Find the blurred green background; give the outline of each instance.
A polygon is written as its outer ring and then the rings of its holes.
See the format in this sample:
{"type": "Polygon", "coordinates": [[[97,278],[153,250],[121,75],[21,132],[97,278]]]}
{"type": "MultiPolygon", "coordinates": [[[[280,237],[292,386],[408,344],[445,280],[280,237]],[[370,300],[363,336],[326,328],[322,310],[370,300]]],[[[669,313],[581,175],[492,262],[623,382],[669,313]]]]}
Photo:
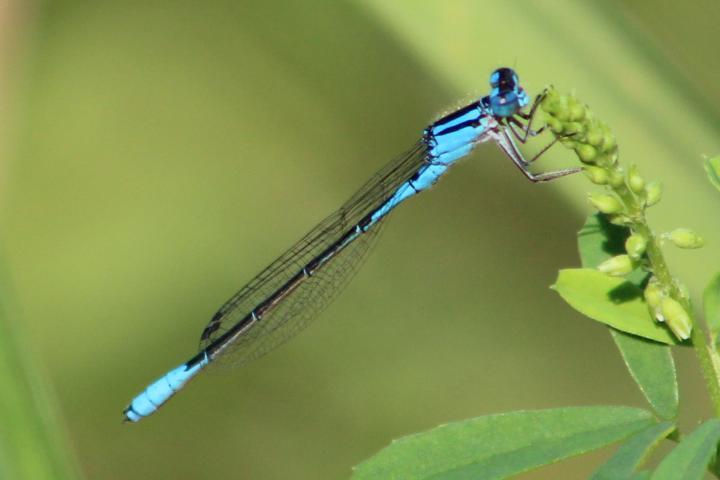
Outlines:
{"type": "MultiPolygon", "coordinates": [[[[0,182],[6,305],[10,323],[45,377],[69,450],[87,479],[180,478],[324,479],[349,477],[350,468],[400,436],[457,419],[512,410],[595,404],[645,405],[603,326],[580,317],[548,289],[558,268],[578,265],[574,235],[589,211],[584,195],[590,184],[580,176],[545,185],[531,185],[490,145],[481,146],[432,191],[399,208],[360,274],[313,326],[289,344],[244,368],[200,377],[158,414],[137,425],[121,425],[121,409],[150,381],[194,354],[204,323],[229,296],[349,196],[384,163],[411,145],[429,121],[486,93],[488,73],[502,65],[515,67],[531,95],[550,83],[576,93],[616,130],[623,162],[637,162],[644,176],[664,180],[667,195],[650,214],[655,228],[693,227],[705,235],[709,247],[699,252],[667,251],[674,270],[697,295],[719,265],[720,225],[717,195],[704,178],[700,155],[719,152],[720,64],[715,42],[705,40],[720,21],[720,3],[698,0],[692,10],[669,0],[624,2],[359,1],[355,2],[119,1],[75,0],[36,2],[13,0],[4,9],[3,157],[0,182]]],[[[679,354],[684,422],[691,424],[710,413],[692,352],[679,354]]],[[[531,473],[524,478],[581,478],[612,449],[531,473]]],[[[573,163],[571,153],[556,147],[545,166],[573,163]]]]}

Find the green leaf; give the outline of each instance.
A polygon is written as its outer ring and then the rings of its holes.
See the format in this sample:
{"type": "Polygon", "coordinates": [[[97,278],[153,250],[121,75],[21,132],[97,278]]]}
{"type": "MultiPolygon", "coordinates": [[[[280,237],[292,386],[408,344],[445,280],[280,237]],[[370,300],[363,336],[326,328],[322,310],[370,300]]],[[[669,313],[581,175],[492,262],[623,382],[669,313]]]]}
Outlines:
{"type": "Polygon", "coordinates": [[[720,191],[720,156],[716,156],[712,158],[705,159],[704,163],[704,167],[706,171],[708,177],[713,186],[720,191]]]}
{"type": "Polygon", "coordinates": [[[566,269],[560,270],[556,283],[552,286],[570,306],[592,319],[608,325],[622,331],[667,344],[674,344],[678,341],[671,332],[651,318],[643,298],[642,291],[638,286],[624,279],[611,277],[592,269],[566,269]]]}
{"type": "Polygon", "coordinates": [[[711,336],[715,342],[720,331],[720,272],[708,283],[703,293],[704,309],[704,316],[710,330],[711,336]]]}
{"type": "Polygon", "coordinates": [[[675,425],[670,422],[666,422],[652,426],[643,431],[638,433],[623,444],[618,449],[611,459],[603,465],[592,475],[591,480],[628,480],[635,477],[635,469],[641,465],[656,446],[675,429],[675,425]]]}
{"type": "Polygon", "coordinates": [[[652,476],[652,480],[691,480],[704,478],[706,468],[715,454],[720,436],[720,419],[711,419],[700,426],[691,434],[683,439],[660,463],[652,476]]]}
{"type": "Polygon", "coordinates": [[[353,474],[353,480],[380,479],[500,479],[608,445],[628,437],[656,423],[648,411],[627,407],[597,406],[593,407],[577,407],[532,411],[521,411],[480,417],[441,426],[429,431],[398,439],[374,456],[356,467],[353,474]]]}
{"type": "Polygon", "coordinates": [[[679,397],[675,365],[669,346],[612,329],[611,334],[631,375],[654,410],[660,418],[671,420],[677,417],[679,402],[679,397]]]}

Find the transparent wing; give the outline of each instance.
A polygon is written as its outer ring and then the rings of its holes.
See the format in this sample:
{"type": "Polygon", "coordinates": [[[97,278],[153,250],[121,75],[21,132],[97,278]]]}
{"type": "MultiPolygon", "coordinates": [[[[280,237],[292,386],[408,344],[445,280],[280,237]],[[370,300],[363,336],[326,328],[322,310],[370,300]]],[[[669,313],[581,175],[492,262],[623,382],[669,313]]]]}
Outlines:
{"type": "MultiPolygon", "coordinates": [[[[310,262],[327,248],[332,245],[369,213],[375,210],[403,183],[413,176],[425,160],[424,142],[419,142],[416,146],[397,158],[373,177],[337,211],[325,219],[282,255],[261,272],[219,309],[201,335],[200,348],[204,349],[252,312],[256,307],[272,295],[310,262]]],[[[256,323],[224,350],[220,357],[234,364],[243,363],[259,357],[280,345],[302,330],[321,310],[331,302],[356,271],[382,227],[381,221],[355,239],[340,252],[306,279],[281,302],[263,315],[262,320],[256,323]]]]}
{"type": "Polygon", "coordinates": [[[286,342],[307,326],[342,290],[357,271],[363,260],[382,228],[382,222],[351,243],[329,262],[304,281],[282,302],[264,314],[261,320],[240,337],[217,358],[218,362],[235,366],[246,363],[263,355],[286,342]]]}

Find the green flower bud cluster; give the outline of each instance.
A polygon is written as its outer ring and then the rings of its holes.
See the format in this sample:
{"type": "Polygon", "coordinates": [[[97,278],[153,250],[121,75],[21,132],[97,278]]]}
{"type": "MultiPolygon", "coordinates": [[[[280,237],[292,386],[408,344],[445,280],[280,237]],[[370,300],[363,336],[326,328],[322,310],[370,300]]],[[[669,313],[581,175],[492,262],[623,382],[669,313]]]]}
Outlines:
{"type": "Polygon", "coordinates": [[[607,124],[595,118],[585,104],[581,104],[573,95],[562,95],[552,87],[546,90],[541,106],[546,115],[546,124],[565,146],[574,150],[582,162],[590,166],[606,168],[615,164],[618,157],[616,140],[614,135],[607,124]]]}
{"type": "Polygon", "coordinates": [[[573,95],[563,95],[550,86],[546,91],[541,101],[541,109],[545,114],[545,123],[561,144],[575,151],[584,168],[584,173],[593,184],[603,186],[603,191],[589,194],[588,199],[591,205],[615,224],[627,227],[631,233],[625,242],[625,253],[610,258],[598,265],[597,270],[612,276],[625,277],[639,267],[653,276],[644,291],[644,296],[652,317],[657,321],[664,322],[678,339],[683,340],[690,338],[693,326],[687,293],[682,285],[672,277],[662,256],[660,239],[672,242],[677,247],[689,249],[702,247],[705,241],[693,231],[681,228],[657,237],[646,223],[645,212],[647,208],[658,203],[662,195],[662,185],[656,181],[647,181],[641,176],[637,165],[621,166],[618,161],[618,148],[615,136],[606,123],[594,117],[591,111],[573,95]]]}
{"type": "Polygon", "coordinates": [[[650,311],[651,316],[659,322],[665,322],[670,329],[677,338],[682,341],[689,339],[692,331],[692,322],[688,313],[679,301],[671,297],[658,281],[653,277],[645,288],[644,297],[650,311]]]}
{"type": "Polygon", "coordinates": [[[595,196],[589,200],[599,211],[613,216],[613,222],[624,226],[633,222],[627,214],[632,209],[628,202],[635,204],[641,209],[656,204],[660,199],[663,187],[657,182],[647,182],[640,174],[636,165],[632,165],[625,171],[618,163],[618,148],[615,136],[607,124],[595,117],[586,105],[582,104],[572,95],[563,95],[550,86],[546,91],[541,103],[541,108],[545,113],[547,125],[563,145],[574,150],[581,161],[585,165],[584,170],[586,175],[592,183],[605,186],[615,194],[622,207],[618,207],[614,201],[595,196]]]}

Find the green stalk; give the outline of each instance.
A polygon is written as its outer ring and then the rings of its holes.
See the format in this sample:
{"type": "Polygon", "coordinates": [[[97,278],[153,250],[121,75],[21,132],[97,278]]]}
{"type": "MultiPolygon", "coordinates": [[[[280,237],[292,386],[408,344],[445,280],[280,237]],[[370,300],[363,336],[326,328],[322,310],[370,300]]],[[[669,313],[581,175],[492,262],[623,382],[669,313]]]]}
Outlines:
{"type": "Polygon", "coordinates": [[[704,324],[698,320],[688,298],[684,296],[673,279],[656,238],[650,228],[644,223],[640,223],[636,227],[639,233],[644,234],[648,240],[647,254],[655,276],[661,284],[669,289],[671,295],[679,301],[689,316],[692,326],[691,339],[693,348],[700,364],[702,371],[711,399],[716,417],[720,417],[720,384],[707,339],[704,324]]]}
{"type": "Polygon", "coordinates": [[[28,349],[17,317],[8,313],[16,311],[8,302],[12,295],[12,289],[7,276],[0,264],[0,293],[4,302],[0,305],[0,478],[41,480],[76,479],[81,476],[62,427],[54,400],[34,359],[28,349]]]}

